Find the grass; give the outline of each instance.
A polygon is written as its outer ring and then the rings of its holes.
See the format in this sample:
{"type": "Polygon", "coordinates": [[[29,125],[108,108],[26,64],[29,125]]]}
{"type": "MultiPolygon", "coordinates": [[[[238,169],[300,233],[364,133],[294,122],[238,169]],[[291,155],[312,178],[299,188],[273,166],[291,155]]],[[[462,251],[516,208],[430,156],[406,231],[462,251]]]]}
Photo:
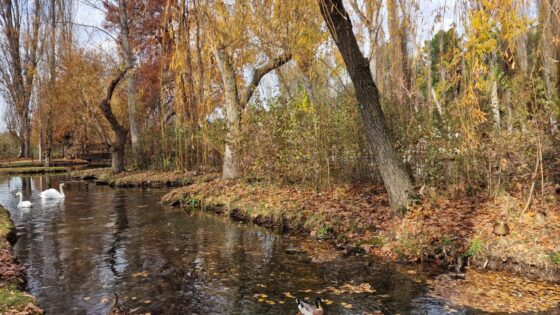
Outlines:
{"type": "Polygon", "coordinates": [[[479,239],[476,238],[471,241],[467,250],[465,254],[466,256],[473,257],[477,256],[482,250],[484,246],[484,243],[479,239]]]}
{"type": "MultiPolygon", "coordinates": [[[[19,290],[15,286],[11,285],[6,288],[0,288],[0,312],[3,314],[9,311],[19,310],[27,308],[30,303],[34,303],[34,298],[28,294],[19,290]]],[[[20,314],[15,312],[14,312],[14,314],[20,314]]]]}
{"type": "Polygon", "coordinates": [[[560,265],[560,252],[555,252],[550,255],[550,258],[553,264],[558,265],[560,265]]]}
{"type": "Polygon", "coordinates": [[[118,187],[179,187],[189,185],[193,183],[193,177],[197,176],[196,174],[188,172],[171,171],[167,172],[147,171],[130,171],[117,174],[113,174],[110,168],[98,168],[94,169],[88,169],[70,172],[70,176],[77,179],[96,180],[99,182],[103,182],[111,186],[118,187]]]}
{"type": "Polygon", "coordinates": [[[54,173],[61,173],[66,172],[69,170],[65,167],[17,167],[13,168],[0,168],[0,175],[24,174],[33,174],[54,173]]]}

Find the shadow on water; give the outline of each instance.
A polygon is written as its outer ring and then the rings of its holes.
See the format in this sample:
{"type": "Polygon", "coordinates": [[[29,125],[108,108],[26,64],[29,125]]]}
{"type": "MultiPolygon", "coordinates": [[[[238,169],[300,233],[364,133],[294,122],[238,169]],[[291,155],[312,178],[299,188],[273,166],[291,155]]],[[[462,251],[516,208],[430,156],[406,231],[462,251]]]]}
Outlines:
{"type": "MultiPolygon", "coordinates": [[[[333,302],[329,307],[332,314],[364,314],[379,311],[389,314],[444,314],[448,311],[441,302],[427,297],[425,287],[419,279],[430,277],[430,272],[418,272],[418,277],[414,278],[387,265],[367,263],[359,258],[338,259],[327,263],[316,263],[304,256],[286,254],[286,248],[298,245],[298,238],[279,235],[260,228],[195,211],[187,213],[161,205],[158,200],[165,191],[146,189],[117,189],[80,182],[66,184],[64,201],[41,202],[37,192],[57,185],[66,178],[58,176],[0,178],[0,203],[8,207],[17,226],[18,240],[15,246],[16,255],[25,266],[30,290],[48,314],[106,314],[114,293],[118,293],[120,305],[138,313],[167,314],[295,314],[297,310],[292,296],[311,297],[328,287],[340,288],[346,285],[370,284],[374,292],[337,294],[333,291],[321,292],[322,297],[333,302]],[[23,189],[24,198],[34,201],[35,205],[31,210],[18,210],[15,192],[23,189]]],[[[479,314],[475,310],[459,309],[458,314],[479,314]]]]}

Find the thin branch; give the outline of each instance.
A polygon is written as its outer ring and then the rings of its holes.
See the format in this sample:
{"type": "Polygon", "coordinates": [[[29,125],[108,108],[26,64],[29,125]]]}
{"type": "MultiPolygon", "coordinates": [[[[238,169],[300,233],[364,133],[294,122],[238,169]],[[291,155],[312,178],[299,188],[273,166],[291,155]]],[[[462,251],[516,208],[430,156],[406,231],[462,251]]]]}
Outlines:
{"type": "Polygon", "coordinates": [[[241,106],[246,106],[263,76],[272,71],[280,67],[290,61],[292,57],[290,53],[287,53],[270,60],[266,64],[261,67],[255,69],[253,73],[252,78],[248,85],[247,85],[244,93],[240,101],[241,106]]]}

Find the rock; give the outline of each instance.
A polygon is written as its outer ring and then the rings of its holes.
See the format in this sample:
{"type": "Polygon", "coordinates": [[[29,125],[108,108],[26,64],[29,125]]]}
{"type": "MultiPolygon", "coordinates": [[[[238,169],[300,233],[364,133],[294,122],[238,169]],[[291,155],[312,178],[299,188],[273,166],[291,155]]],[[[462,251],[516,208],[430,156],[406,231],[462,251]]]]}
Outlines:
{"type": "Polygon", "coordinates": [[[315,231],[311,231],[310,233],[310,237],[317,237],[317,231],[313,230],[315,231]]]}

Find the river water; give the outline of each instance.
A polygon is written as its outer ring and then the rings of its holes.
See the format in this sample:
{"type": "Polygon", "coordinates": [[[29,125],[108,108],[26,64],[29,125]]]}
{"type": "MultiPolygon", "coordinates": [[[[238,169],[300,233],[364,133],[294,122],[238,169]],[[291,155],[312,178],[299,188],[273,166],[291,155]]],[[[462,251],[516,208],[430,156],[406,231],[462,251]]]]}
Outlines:
{"type": "Polygon", "coordinates": [[[387,314],[444,314],[452,311],[456,314],[482,314],[476,311],[465,309],[450,310],[440,301],[428,297],[422,279],[431,277],[430,270],[414,269],[414,277],[395,266],[373,263],[358,257],[340,258],[327,262],[317,262],[306,255],[288,254],[286,248],[298,247],[300,241],[297,237],[282,235],[248,224],[237,223],[226,218],[195,211],[189,213],[159,204],[159,199],[166,191],[154,189],[116,189],[91,183],[70,181],[64,176],[0,177],[0,203],[9,209],[16,226],[18,238],[14,248],[17,258],[25,266],[29,290],[48,314],[106,314],[116,292],[119,306],[127,308],[134,314],[297,314],[297,308],[293,296],[313,298],[318,293],[331,304],[327,306],[330,314],[367,314],[379,312],[387,314]],[[42,202],[37,192],[57,185],[62,181],[67,181],[65,189],[66,197],[63,202],[42,202]],[[17,209],[16,192],[22,190],[25,199],[34,202],[34,207],[28,210],[17,209]],[[347,288],[360,287],[367,289],[356,292],[347,288]]]}

